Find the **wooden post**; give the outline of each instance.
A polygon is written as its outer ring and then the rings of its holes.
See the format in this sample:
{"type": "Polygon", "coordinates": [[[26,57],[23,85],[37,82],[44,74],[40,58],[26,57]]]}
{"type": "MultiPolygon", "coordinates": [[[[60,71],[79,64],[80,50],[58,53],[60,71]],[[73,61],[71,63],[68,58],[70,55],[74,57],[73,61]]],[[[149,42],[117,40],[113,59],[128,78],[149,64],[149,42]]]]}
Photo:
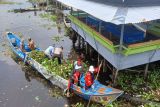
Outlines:
{"type": "Polygon", "coordinates": [[[88,44],[87,41],[85,47],[86,45],[85,49],[86,47],[85,51],[85,55],[89,54],[88,53],[88,44]]]}
{"type": "Polygon", "coordinates": [[[84,38],[80,37],[80,49],[82,49],[83,42],[82,39],[84,38]]]}
{"type": "Polygon", "coordinates": [[[56,5],[56,9],[57,7],[57,1],[55,1],[56,5]]]}
{"type": "Polygon", "coordinates": [[[104,59],[103,64],[103,72],[105,72],[105,65],[106,61],[104,57],[103,61],[104,59]]]}
{"type": "Polygon", "coordinates": [[[48,7],[49,4],[49,0],[46,0],[47,4],[48,7]]]}
{"type": "Polygon", "coordinates": [[[80,35],[78,35],[78,48],[80,51],[80,44],[81,46],[80,41],[80,35]]]}
{"type": "Polygon", "coordinates": [[[71,6],[71,15],[73,15],[73,8],[71,6]]]}
{"type": "Polygon", "coordinates": [[[99,22],[99,26],[98,30],[101,35],[101,27],[102,21],[99,22]]]}
{"type": "Polygon", "coordinates": [[[111,40],[112,35],[110,31],[109,34],[109,39],[111,40]]]}
{"type": "Polygon", "coordinates": [[[100,61],[100,57],[98,52],[98,65],[100,61]]]}
{"type": "Polygon", "coordinates": [[[113,76],[113,86],[117,85],[116,84],[117,77],[119,70],[118,69],[113,72],[115,72],[113,76]]]}
{"type": "Polygon", "coordinates": [[[61,4],[61,11],[63,9],[62,2],[61,4]]]}
{"type": "Polygon", "coordinates": [[[88,50],[89,48],[89,58],[93,57],[92,56],[91,54],[92,50],[90,44],[88,50]]]}
{"type": "MultiPolygon", "coordinates": [[[[124,25],[123,23],[121,29],[120,42],[119,52],[120,54],[123,48],[123,44],[124,32],[124,25]]],[[[118,63],[120,63],[119,61],[118,63]]]]}
{"type": "Polygon", "coordinates": [[[148,72],[149,63],[147,63],[145,69],[144,77],[146,80],[148,72]]]}
{"type": "Polygon", "coordinates": [[[84,49],[85,42],[83,38],[82,39],[82,49],[84,49]]]}

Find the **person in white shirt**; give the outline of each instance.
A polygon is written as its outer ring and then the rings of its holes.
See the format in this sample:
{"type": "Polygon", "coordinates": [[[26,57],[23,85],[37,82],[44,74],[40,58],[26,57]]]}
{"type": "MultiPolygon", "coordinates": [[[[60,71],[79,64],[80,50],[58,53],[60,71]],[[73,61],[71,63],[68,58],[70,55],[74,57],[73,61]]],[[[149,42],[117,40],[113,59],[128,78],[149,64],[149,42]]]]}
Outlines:
{"type": "Polygon", "coordinates": [[[51,59],[53,59],[54,55],[55,46],[53,45],[54,46],[49,46],[44,52],[46,56],[47,56],[51,59]]]}

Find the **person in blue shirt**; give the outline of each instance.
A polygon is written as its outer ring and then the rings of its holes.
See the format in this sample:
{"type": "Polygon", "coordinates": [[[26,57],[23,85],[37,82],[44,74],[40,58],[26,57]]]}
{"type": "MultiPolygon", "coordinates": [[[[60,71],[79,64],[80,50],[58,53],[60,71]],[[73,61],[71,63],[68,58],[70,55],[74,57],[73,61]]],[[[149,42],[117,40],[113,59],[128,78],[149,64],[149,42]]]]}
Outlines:
{"type": "Polygon", "coordinates": [[[44,52],[46,56],[47,56],[51,59],[53,59],[54,55],[55,45],[51,46],[49,46],[44,52]]]}

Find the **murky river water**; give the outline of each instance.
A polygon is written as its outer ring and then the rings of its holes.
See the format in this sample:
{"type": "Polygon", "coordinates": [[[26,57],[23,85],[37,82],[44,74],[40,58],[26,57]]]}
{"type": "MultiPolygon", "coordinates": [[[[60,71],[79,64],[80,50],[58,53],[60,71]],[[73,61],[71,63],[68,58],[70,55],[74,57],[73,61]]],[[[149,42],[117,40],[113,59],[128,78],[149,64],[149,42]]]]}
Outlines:
{"type": "MultiPolygon", "coordinates": [[[[59,97],[57,98],[62,91],[63,90],[60,90],[56,87],[52,85],[46,80],[34,71],[26,70],[29,68],[24,68],[21,64],[17,64],[10,56],[10,54],[8,54],[9,47],[7,45],[7,41],[5,36],[5,32],[8,31],[14,32],[18,32],[22,33],[25,39],[27,39],[29,35],[35,41],[37,45],[43,49],[47,48],[48,46],[53,44],[54,42],[52,39],[55,36],[60,35],[64,35],[64,28],[61,29],[61,32],[58,32],[58,30],[56,26],[49,28],[43,26],[47,25],[56,24],[40,17],[39,14],[44,13],[44,11],[40,11],[35,14],[34,12],[30,12],[18,13],[9,12],[7,11],[16,8],[22,8],[31,7],[31,4],[23,0],[15,0],[13,1],[17,2],[21,4],[6,4],[4,5],[0,4],[0,107],[64,107],[64,105],[69,103],[68,99],[64,97],[59,97]]],[[[71,48],[72,44],[68,37],[62,37],[63,40],[58,43],[55,43],[58,46],[62,45],[64,48],[64,55],[66,58],[71,48]]]]}

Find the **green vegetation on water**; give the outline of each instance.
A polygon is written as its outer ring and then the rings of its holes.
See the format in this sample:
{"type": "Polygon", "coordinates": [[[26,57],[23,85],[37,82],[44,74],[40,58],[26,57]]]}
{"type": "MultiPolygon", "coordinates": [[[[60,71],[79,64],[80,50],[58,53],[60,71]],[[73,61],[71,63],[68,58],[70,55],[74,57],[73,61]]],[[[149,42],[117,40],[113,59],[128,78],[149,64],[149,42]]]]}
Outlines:
{"type": "Polygon", "coordinates": [[[8,1],[2,1],[0,0],[0,4],[22,4],[20,3],[8,1]]]}
{"type": "Polygon", "coordinates": [[[35,3],[39,3],[46,2],[46,0],[28,0],[28,2],[35,3]]]}
{"type": "Polygon", "coordinates": [[[45,18],[51,20],[52,21],[56,21],[57,20],[57,16],[56,15],[52,15],[48,13],[42,13],[38,15],[42,18],[45,18]]]}
{"type": "Polygon", "coordinates": [[[29,55],[29,57],[33,58],[35,60],[41,64],[47,69],[48,73],[53,74],[51,73],[56,74],[63,77],[63,78],[68,79],[71,71],[72,71],[73,65],[74,64],[70,61],[66,60],[67,61],[63,60],[63,64],[58,65],[60,64],[58,64],[58,60],[57,58],[53,59],[55,60],[49,59],[45,56],[44,52],[40,51],[42,52],[38,51],[32,51],[29,55]]]}
{"type": "Polygon", "coordinates": [[[151,71],[148,75],[147,81],[146,79],[145,81],[143,74],[139,73],[136,73],[134,74],[130,72],[120,72],[118,76],[118,84],[120,88],[126,92],[136,96],[138,96],[143,99],[147,100],[156,101],[160,101],[160,78],[159,80],[160,76],[160,69],[158,69],[151,71]]]}
{"type": "MultiPolygon", "coordinates": [[[[48,73],[52,74],[52,73],[60,76],[66,79],[68,79],[70,74],[73,69],[73,61],[68,60],[64,60],[63,59],[62,64],[58,64],[58,60],[57,58],[51,59],[47,58],[44,53],[45,52],[39,51],[32,51],[29,55],[29,57],[33,58],[35,60],[41,64],[47,69],[48,73]]],[[[85,63],[84,65],[85,69],[87,66],[85,63]]]]}

